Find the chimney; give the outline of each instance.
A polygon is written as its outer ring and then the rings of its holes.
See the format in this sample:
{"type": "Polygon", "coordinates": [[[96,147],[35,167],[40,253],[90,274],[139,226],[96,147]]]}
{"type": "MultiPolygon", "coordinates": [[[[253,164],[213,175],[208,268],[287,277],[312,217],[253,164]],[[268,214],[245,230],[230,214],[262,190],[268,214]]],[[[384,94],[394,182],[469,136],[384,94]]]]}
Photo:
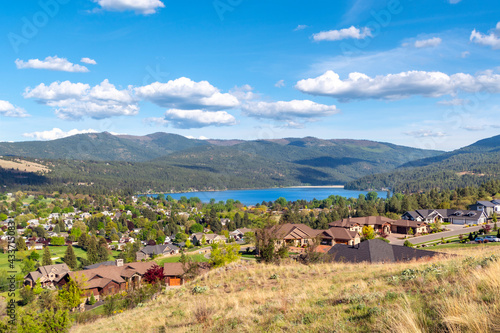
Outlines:
{"type": "Polygon", "coordinates": [[[123,265],[123,259],[116,259],[116,266],[118,267],[122,267],[123,265]]]}

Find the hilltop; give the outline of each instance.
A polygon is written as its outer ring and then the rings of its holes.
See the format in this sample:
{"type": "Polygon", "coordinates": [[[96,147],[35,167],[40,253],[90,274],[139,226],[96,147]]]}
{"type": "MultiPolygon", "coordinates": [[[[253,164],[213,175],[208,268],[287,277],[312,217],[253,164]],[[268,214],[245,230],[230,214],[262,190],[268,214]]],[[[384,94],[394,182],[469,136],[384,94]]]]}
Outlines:
{"type": "Polygon", "coordinates": [[[460,256],[442,258],[427,262],[410,262],[391,264],[345,264],[337,263],[305,265],[291,262],[279,266],[250,263],[240,263],[213,271],[179,289],[169,290],[156,300],[141,307],[87,324],[75,326],[72,332],[114,332],[118,331],[137,332],[153,331],[166,332],[278,332],[286,331],[319,332],[329,331],[348,332],[467,332],[491,332],[500,325],[499,314],[500,263],[496,257],[500,252],[498,247],[482,247],[458,252],[460,256]],[[198,288],[198,293],[191,292],[195,286],[208,288],[198,288]]]}
{"type": "Polygon", "coordinates": [[[500,175],[500,135],[481,140],[471,145],[444,154],[408,162],[390,172],[368,175],[348,183],[345,187],[350,189],[383,188],[390,188],[396,192],[406,191],[415,192],[434,188],[453,189],[458,187],[475,186],[492,179],[498,179],[500,175]]]}

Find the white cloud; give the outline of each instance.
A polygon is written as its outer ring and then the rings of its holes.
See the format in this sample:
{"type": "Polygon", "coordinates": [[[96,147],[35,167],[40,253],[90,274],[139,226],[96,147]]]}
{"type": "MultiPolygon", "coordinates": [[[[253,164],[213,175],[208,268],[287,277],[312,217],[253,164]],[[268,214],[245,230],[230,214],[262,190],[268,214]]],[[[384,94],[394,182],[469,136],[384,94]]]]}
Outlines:
{"type": "Polygon", "coordinates": [[[185,136],[186,138],[191,139],[204,140],[208,140],[208,138],[204,136],[195,137],[193,136],[185,136]]]}
{"type": "Polygon", "coordinates": [[[135,88],[137,96],[163,107],[179,109],[227,109],[236,107],[240,104],[237,97],[227,93],[221,93],[217,88],[213,86],[207,81],[194,82],[190,78],[182,77],[175,80],[172,80],[165,83],[156,82],[146,86],[135,88]]]}
{"type": "Polygon", "coordinates": [[[435,38],[432,38],[424,40],[417,40],[414,44],[415,48],[433,47],[440,45],[442,43],[442,39],[437,37],[433,37],[435,38]]]}
{"type": "Polygon", "coordinates": [[[460,127],[468,131],[483,131],[489,126],[483,125],[467,125],[465,126],[460,127]]]}
{"type": "Polygon", "coordinates": [[[259,97],[259,95],[253,92],[254,88],[247,84],[244,85],[239,87],[240,86],[236,86],[228,92],[233,96],[235,97],[240,101],[246,101],[255,99],[259,97]]]}
{"type": "Polygon", "coordinates": [[[12,117],[22,118],[29,117],[29,116],[25,110],[19,107],[17,107],[13,105],[9,102],[8,101],[0,100],[0,114],[1,116],[12,117]]]}
{"type": "Polygon", "coordinates": [[[165,7],[164,3],[159,0],[93,0],[97,3],[105,10],[114,11],[133,11],[140,14],[147,15],[156,13],[158,9],[165,7]]]}
{"type": "Polygon", "coordinates": [[[470,52],[469,51],[465,51],[461,53],[461,57],[464,58],[468,58],[466,57],[470,56],[470,52]]]}
{"type": "Polygon", "coordinates": [[[471,34],[470,39],[470,41],[481,45],[488,46],[492,47],[492,49],[500,49],[500,22],[498,22],[495,29],[491,30],[489,35],[483,34],[479,32],[474,29],[471,34]]]}
{"type": "Polygon", "coordinates": [[[337,98],[342,101],[347,101],[355,99],[381,99],[394,100],[406,98],[416,95],[427,97],[440,97],[446,95],[453,95],[460,91],[472,93],[477,92],[500,93],[500,75],[489,71],[473,76],[469,74],[459,73],[450,76],[441,72],[410,71],[397,74],[380,75],[372,78],[362,73],[350,73],[347,79],[341,80],[338,74],[332,71],[328,71],[319,77],[302,80],[296,83],[296,88],[301,91],[313,95],[323,95],[337,98]]]}
{"type": "Polygon", "coordinates": [[[80,130],[74,129],[66,132],[58,128],[53,128],[52,130],[46,131],[27,133],[22,134],[24,137],[35,138],[33,139],[43,141],[59,139],[79,134],[94,133],[99,133],[95,130],[91,129],[84,130],[80,130]]]}
{"type": "Polygon", "coordinates": [[[360,29],[353,26],[349,28],[339,30],[335,30],[325,31],[317,33],[312,36],[315,41],[336,41],[346,39],[363,39],[367,37],[372,36],[369,28],[365,27],[360,29]]]}
{"type": "Polygon", "coordinates": [[[98,64],[97,63],[95,60],[87,57],[85,57],[81,59],[81,62],[84,63],[94,65],[98,64]]]}
{"type": "Polygon", "coordinates": [[[199,128],[211,126],[231,126],[237,124],[235,117],[224,111],[215,111],[193,110],[187,110],[171,109],[166,111],[165,116],[165,123],[171,124],[173,127],[185,129],[194,128],[199,128]]]}
{"type": "Polygon", "coordinates": [[[79,83],[72,83],[68,81],[61,82],[55,82],[47,86],[42,83],[33,89],[29,88],[25,89],[24,97],[37,99],[41,103],[49,106],[55,109],[56,115],[60,118],[74,120],[89,117],[96,119],[101,119],[116,116],[128,116],[137,114],[139,110],[137,102],[133,97],[131,87],[125,90],[119,90],[106,79],[101,84],[91,87],[87,84],[79,83]]]}
{"type": "Polygon", "coordinates": [[[298,31],[303,30],[309,27],[306,25],[298,25],[294,30],[294,31],[298,31]]]}
{"type": "Polygon", "coordinates": [[[284,80],[280,80],[275,83],[275,87],[281,88],[285,86],[285,82],[284,80]]]}
{"type": "Polygon", "coordinates": [[[35,59],[31,59],[25,62],[25,61],[18,59],[15,60],[15,63],[18,69],[44,69],[56,71],[75,72],[89,72],[87,67],[76,64],[71,63],[65,58],[60,58],[56,56],[52,57],[49,56],[43,60],[35,59]]]}
{"type": "Polygon", "coordinates": [[[335,114],[339,112],[334,105],[325,105],[316,103],[309,100],[293,100],[288,102],[284,101],[272,102],[251,102],[243,105],[242,109],[246,115],[258,118],[268,118],[278,120],[290,120],[298,118],[308,118],[309,120],[320,117],[323,117],[335,114]]]}
{"type": "Polygon", "coordinates": [[[440,131],[436,132],[435,132],[431,130],[423,130],[422,128],[422,130],[407,132],[403,133],[405,134],[416,138],[436,137],[444,137],[448,135],[440,131]]]}
{"type": "Polygon", "coordinates": [[[456,99],[449,100],[445,100],[437,102],[437,104],[441,105],[450,106],[457,106],[466,105],[470,103],[470,100],[465,99],[455,98],[456,99]]]}

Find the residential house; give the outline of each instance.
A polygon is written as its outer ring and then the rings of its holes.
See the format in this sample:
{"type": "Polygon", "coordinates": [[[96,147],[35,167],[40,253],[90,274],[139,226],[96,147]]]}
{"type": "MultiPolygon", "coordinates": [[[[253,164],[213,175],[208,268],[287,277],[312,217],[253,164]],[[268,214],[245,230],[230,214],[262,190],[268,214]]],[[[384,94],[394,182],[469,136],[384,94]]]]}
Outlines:
{"type": "Polygon", "coordinates": [[[393,233],[403,234],[407,235],[412,233],[415,235],[426,233],[430,231],[427,223],[422,221],[407,220],[399,219],[401,220],[394,221],[391,228],[393,233]],[[410,233],[410,229],[412,230],[410,233]]]}
{"type": "Polygon", "coordinates": [[[102,296],[114,294],[121,291],[139,287],[142,282],[142,278],[147,271],[157,263],[151,262],[139,262],[124,264],[122,260],[117,260],[116,265],[101,265],[96,268],[73,272],[69,272],[63,276],[58,283],[58,287],[62,287],[71,279],[77,282],[84,292],[85,297],[89,297],[92,293],[98,299],[102,296]]]}
{"type": "Polygon", "coordinates": [[[440,255],[440,253],[432,251],[427,251],[399,245],[391,245],[380,239],[373,239],[362,242],[355,246],[350,246],[343,244],[335,244],[327,253],[332,256],[332,261],[341,262],[358,263],[362,262],[375,263],[384,263],[399,262],[413,260],[429,259],[440,255]]]}
{"type": "Polygon", "coordinates": [[[232,221],[228,218],[224,218],[220,219],[220,221],[222,225],[222,226],[226,226],[227,224],[231,222],[232,221]]]}
{"type": "MultiPolygon", "coordinates": [[[[184,267],[182,263],[164,263],[164,272],[166,285],[171,286],[179,286],[184,284],[185,280],[185,272],[184,267]]],[[[209,271],[210,267],[209,263],[197,263],[198,267],[198,275],[203,274],[209,271]]]]}
{"type": "Polygon", "coordinates": [[[253,232],[253,230],[248,228],[239,228],[241,229],[237,229],[229,233],[229,235],[235,239],[236,241],[244,239],[243,238],[245,233],[249,232],[253,232]]]}
{"type": "Polygon", "coordinates": [[[206,244],[221,243],[225,243],[227,242],[227,238],[223,235],[213,234],[215,233],[209,234],[200,233],[196,233],[191,235],[191,240],[194,245],[202,245],[201,243],[203,236],[205,236],[206,244]]]}
{"type": "Polygon", "coordinates": [[[149,245],[145,247],[136,253],[136,259],[137,261],[146,260],[152,258],[153,256],[160,255],[171,255],[179,253],[179,249],[177,246],[170,244],[165,244],[163,245],[149,245]]]}
{"type": "Polygon", "coordinates": [[[496,204],[492,201],[477,201],[476,203],[470,206],[470,210],[481,211],[485,212],[488,217],[491,217],[495,211],[498,212],[500,207],[500,204],[496,204]]]}
{"type": "Polygon", "coordinates": [[[67,274],[71,269],[64,263],[63,264],[59,264],[43,266],[40,267],[35,271],[28,273],[24,278],[24,285],[32,287],[36,286],[37,280],[39,280],[43,288],[52,288],[56,286],[66,273],[67,274]]]}
{"type": "Polygon", "coordinates": [[[434,223],[438,221],[461,225],[469,225],[486,223],[488,216],[484,211],[470,210],[442,209],[429,209],[423,210],[409,211],[402,215],[402,219],[405,220],[417,221],[429,223],[434,223]]]}
{"type": "Polygon", "coordinates": [[[329,224],[330,227],[339,227],[348,229],[351,231],[355,231],[361,234],[363,226],[371,226],[377,234],[381,233],[390,234],[391,230],[391,224],[394,220],[388,218],[383,216],[369,216],[367,217],[351,217],[336,221],[329,224]]]}
{"type": "Polygon", "coordinates": [[[335,227],[325,230],[316,230],[304,224],[288,224],[290,223],[277,226],[276,225],[275,230],[270,231],[278,238],[277,245],[278,247],[284,245],[294,247],[304,247],[312,244],[317,238],[322,245],[333,245],[338,243],[354,245],[360,242],[360,238],[358,233],[341,227],[335,227]]]}

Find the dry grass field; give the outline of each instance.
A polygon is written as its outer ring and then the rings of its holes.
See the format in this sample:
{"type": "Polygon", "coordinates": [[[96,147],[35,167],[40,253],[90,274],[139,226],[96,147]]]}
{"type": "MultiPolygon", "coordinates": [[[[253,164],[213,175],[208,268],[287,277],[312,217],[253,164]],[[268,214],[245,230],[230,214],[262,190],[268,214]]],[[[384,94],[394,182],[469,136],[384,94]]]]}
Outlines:
{"type": "Polygon", "coordinates": [[[14,161],[0,159],[0,168],[6,169],[10,169],[28,172],[34,172],[34,173],[38,172],[45,173],[50,172],[49,168],[45,166],[40,164],[19,159],[17,159],[14,161]]]}
{"type": "Polygon", "coordinates": [[[169,290],[155,301],[145,304],[141,307],[87,324],[73,327],[72,332],[293,332],[499,332],[500,328],[500,261],[496,261],[500,249],[496,247],[473,248],[469,253],[460,250],[460,256],[446,256],[426,262],[413,262],[390,264],[319,264],[307,266],[292,262],[277,266],[243,262],[213,271],[179,289],[169,290]],[[195,286],[207,287],[206,291],[199,293],[192,292],[195,286]]]}

